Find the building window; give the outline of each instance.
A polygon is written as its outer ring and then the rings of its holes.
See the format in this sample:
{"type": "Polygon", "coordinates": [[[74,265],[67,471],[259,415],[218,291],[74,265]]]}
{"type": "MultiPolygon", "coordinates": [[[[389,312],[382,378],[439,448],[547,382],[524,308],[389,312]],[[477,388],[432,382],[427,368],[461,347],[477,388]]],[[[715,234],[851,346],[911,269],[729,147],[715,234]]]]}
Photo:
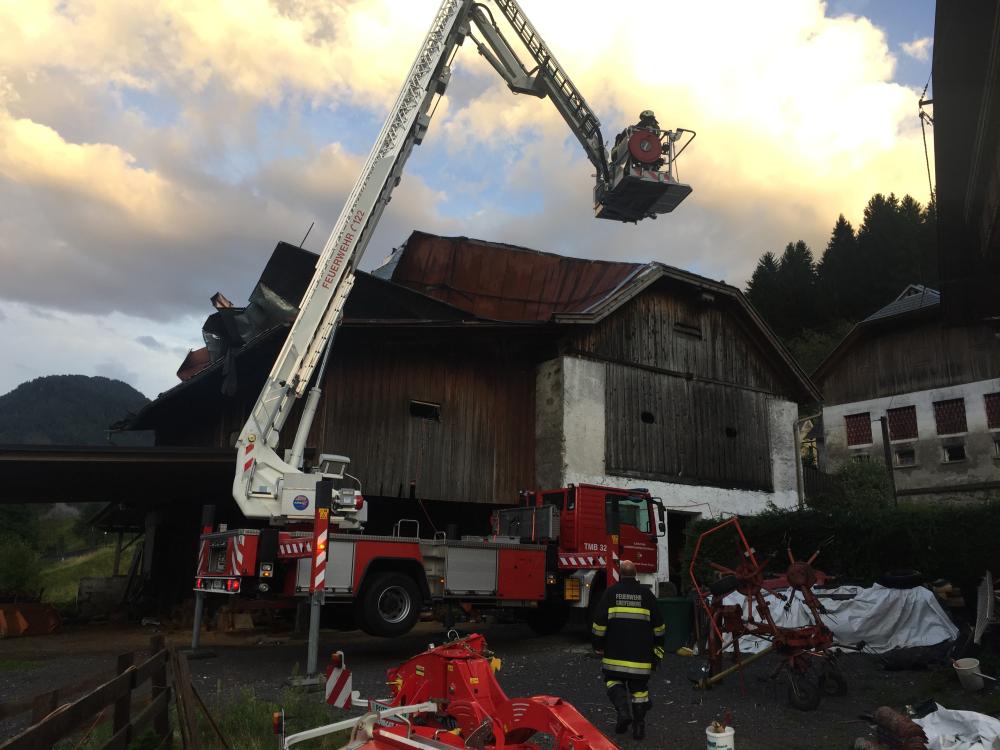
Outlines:
{"type": "Polygon", "coordinates": [[[996,440],[993,444],[994,450],[994,458],[1000,458],[1000,440],[996,440]]]}
{"type": "Polygon", "coordinates": [[[422,419],[430,421],[440,422],[440,404],[429,402],[411,400],[409,404],[409,410],[411,417],[422,419]]]}
{"type": "Polygon", "coordinates": [[[916,411],[915,406],[906,406],[893,409],[888,409],[887,413],[889,433],[891,441],[916,439],[918,437],[916,411]]]}
{"type": "Polygon", "coordinates": [[[988,429],[1000,429],[1000,392],[996,393],[992,393],[984,395],[987,418],[988,429]]]}
{"type": "Polygon", "coordinates": [[[645,424],[654,424],[656,421],[655,417],[653,413],[648,411],[642,411],[640,415],[641,421],[645,424]]]}
{"type": "Polygon", "coordinates": [[[910,467],[916,465],[916,457],[915,450],[911,448],[907,448],[903,449],[895,450],[895,463],[896,467],[910,467]]]}
{"type": "Polygon", "coordinates": [[[964,398],[958,398],[933,403],[937,431],[938,435],[946,435],[963,433],[967,432],[967,427],[964,398]]]}
{"type": "Polygon", "coordinates": [[[964,461],[966,458],[966,453],[964,444],[942,445],[942,463],[950,463],[964,461]]]}
{"type": "Polygon", "coordinates": [[[851,456],[851,461],[855,463],[869,463],[871,459],[870,455],[866,453],[856,453],[851,456]]]}
{"type": "Polygon", "coordinates": [[[700,328],[696,325],[679,321],[675,322],[673,327],[675,331],[682,334],[693,338],[700,339],[703,337],[700,328]]]}
{"type": "Polygon", "coordinates": [[[854,446],[869,445],[873,443],[870,413],[865,411],[865,413],[849,415],[845,416],[848,446],[854,446]]]}

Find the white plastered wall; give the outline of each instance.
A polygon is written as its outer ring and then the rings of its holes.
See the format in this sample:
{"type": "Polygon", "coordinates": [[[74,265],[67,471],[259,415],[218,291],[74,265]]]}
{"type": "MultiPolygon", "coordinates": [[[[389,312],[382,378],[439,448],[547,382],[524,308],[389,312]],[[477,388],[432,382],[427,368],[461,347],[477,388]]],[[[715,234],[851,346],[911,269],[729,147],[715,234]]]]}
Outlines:
{"type": "MultiPolygon", "coordinates": [[[[677,484],[647,479],[639,479],[608,474],[605,462],[605,363],[575,357],[565,356],[545,363],[538,368],[536,435],[538,439],[537,462],[539,486],[566,486],[570,484],[593,484],[624,488],[643,487],[662,500],[669,510],[689,512],[698,516],[716,517],[731,514],[753,514],[765,510],[770,503],[786,509],[798,505],[798,456],[795,437],[796,403],[776,398],[771,401],[769,411],[774,492],[755,491],[686,484],[677,484]]],[[[666,579],[667,537],[660,537],[661,579],[666,579]]]]}

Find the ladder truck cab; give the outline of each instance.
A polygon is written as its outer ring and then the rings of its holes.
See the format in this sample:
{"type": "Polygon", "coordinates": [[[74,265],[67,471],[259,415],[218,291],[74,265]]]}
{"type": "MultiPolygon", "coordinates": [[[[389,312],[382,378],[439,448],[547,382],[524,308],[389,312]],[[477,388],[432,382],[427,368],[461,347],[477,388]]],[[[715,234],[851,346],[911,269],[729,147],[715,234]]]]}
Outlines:
{"type": "Polygon", "coordinates": [[[348,474],[349,458],[327,453],[312,467],[305,465],[306,443],[321,395],[321,383],[357,267],[414,147],[423,141],[437,104],[449,83],[453,58],[467,37],[513,92],[550,100],[584,150],[595,171],[594,208],[597,218],[632,223],[672,211],[692,190],[678,179],[674,161],[695,136],[694,130],[663,130],[651,111],[643,112],[637,124],[622,131],[609,155],[598,118],[515,0],[443,0],[396,100],[319,257],[315,271],[284,344],[235,443],[237,462],[232,488],[234,500],[251,528],[219,533],[207,527],[199,559],[193,646],[207,593],[243,594],[250,584],[254,594],[297,596],[308,588],[311,598],[310,641],[312,645],[323,598],[358,598],[359,623],[371,631],[389,634],[410,628],[421,603],[454,599],[549,605],[556,587],[572,594],[576,580],[582,588],[576,606],[584,606],[599,577],[591,558],[610,566],[624,539],[641,570],[656,568],[642,538],[655,530],[647,499],[641,522],[627,490],[565,488],[561,506],[536,493],[530,516],[534,524],[549,512],[567,520],[566,540],[560,539],[558,522],[545,528],[551,536],[486,537],[460,540],[421,539],[416,523],[397,523],[397,533],[385,537],[359,536],[367,511],[358,481],[348,474]],[[279,455],[282,429],[298,399],[305,397],[291,446],[279,455]],[[601,493],[619,496],[613,515],[624,531],[598,533],[599,521],[609,513],[601,493]],[[519,53],[504,32],[516,36],[519,53]],[[398,567],[404,559],[410,567],[405,575],[398,567]],[[561,553],[577,563],[559,563],[561,553]]]}
{"type": "Polygon", "coordinates": [[[636,563],[639,580],[657,592],[657,537],[665,532],[663,506],[645,490],[609,488],[591,485],[572,485],[567,488],[521,492],[521,505],[493,513],[490,534],[449,539],[442,532],[423,539],[418,521],[402,519],[387,536],[339,531],[328,534],[324,543],[312,530],[247,529],[215,531],[202,536],[196,583],[199,592],[286,600],[289,604],[312,593],[316,552],[325,552],[328,559],[322,585],[326,605],[349,609],[355,624],[373,636],[398,636],[410,630],[423,612],[461,607],[467,611],[501,611],[527,621],[537,632],[555,632],[563,626],[574,608],[588,610],[608,584],[617,581],[620,561],[627,558],[636,563]]]}

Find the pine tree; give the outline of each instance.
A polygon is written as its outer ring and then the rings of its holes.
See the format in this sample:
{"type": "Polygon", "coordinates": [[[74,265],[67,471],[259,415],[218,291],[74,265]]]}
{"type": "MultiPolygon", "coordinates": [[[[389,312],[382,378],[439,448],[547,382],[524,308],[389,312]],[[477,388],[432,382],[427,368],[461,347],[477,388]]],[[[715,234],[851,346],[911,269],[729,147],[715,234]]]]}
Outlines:
{"type": "Polygon", "coordinates": [[[761,256],[746,289],[748,299],[766,321],[773,326],[778,317],[780,302],[780,295],[778,287],[778,260],[772,252],[768,251],[761,256]]]}
{"type": "Polygon", "coordinates": [[[777,278],[779,289],[779,319],[776,323],[776,329],[785,338],[795,337],[805,329],[813,328],[818,322],[818,309],[816,291],[816,271],[812,251],[803,240],[786,245],[778,266],[777,278]]]}
{"type": "Polygon", "coordinates": [[[847,311],[853,304],[851,297],[855,290],[855,276],[862,270],[859,261],[856,235],[850,222],[841,214],[836,222],[821,260],[817,266],[817,284],[821,323],[825,328],[830,322],[849,317],[847,311]]]}

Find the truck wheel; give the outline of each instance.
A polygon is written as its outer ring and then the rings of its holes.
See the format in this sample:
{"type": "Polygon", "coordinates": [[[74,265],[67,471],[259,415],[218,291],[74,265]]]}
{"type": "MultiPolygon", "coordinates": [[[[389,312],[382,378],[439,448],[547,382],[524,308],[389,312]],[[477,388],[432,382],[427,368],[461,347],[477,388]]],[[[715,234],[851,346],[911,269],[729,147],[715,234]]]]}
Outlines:
{"type": "Polygon", "coordinates": [[[408,575],[392,572],[387,572],[379,575],[366,587],[361,597],[359,625],[367,634],[383,637],[394,637],[407,633],[414,625],[419,617],[421,606],[421,598],[416,584],[408,575]]]}
{"type": "Polygon", "coordinates": [[[559,632],[566,625],[571,613],[570,608],[561,601],[552,601],[548,600],[540,603],[538,607],[527,612],[525,620],[529,627],[538,635],[551,635],[559,632]]]}

